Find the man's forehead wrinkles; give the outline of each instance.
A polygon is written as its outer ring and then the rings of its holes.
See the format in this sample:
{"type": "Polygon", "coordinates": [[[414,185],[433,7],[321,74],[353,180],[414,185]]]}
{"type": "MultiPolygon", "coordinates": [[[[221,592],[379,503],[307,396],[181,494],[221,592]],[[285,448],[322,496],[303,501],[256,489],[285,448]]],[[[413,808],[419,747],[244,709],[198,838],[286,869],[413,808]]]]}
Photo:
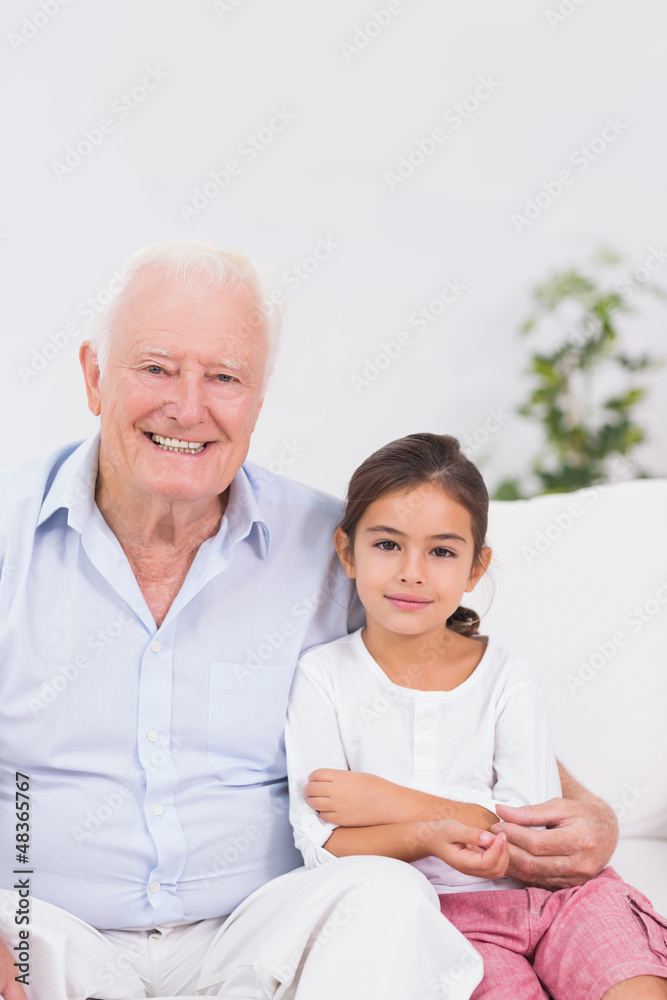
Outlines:
{"type": "Polygon", "coordinates": [[[185,336],[178,342],[171,342],[158,339],[154,341],[148,338],[135,341],[127,349],[134,354],[155,354],[176,359],[191,357],[208,361],[212,361],[236,359],[241,363],[247,363],[243,358],[244,350],[238,351],[238,345],[226,344],[222,339],[215,343],[202,343],[194,344],[185,336]]]}

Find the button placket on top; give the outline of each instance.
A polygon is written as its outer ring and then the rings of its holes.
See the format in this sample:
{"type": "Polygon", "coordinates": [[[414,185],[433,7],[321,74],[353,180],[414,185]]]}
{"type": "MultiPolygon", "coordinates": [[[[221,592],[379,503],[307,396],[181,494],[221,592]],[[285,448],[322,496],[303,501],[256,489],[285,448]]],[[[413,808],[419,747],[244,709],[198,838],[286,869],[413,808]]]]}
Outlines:
{"type": "Polygon", "coordinates": [[[145,776],[144,816],[147,828],[156,850],[158,864],[147,874],[146,896],[157,923],[183,918],[183,905],[174,888],[185,863],[186,847],[183,831],[175,811],[173,798],[178,776],[171,756],[170,737],[172,702],[173,639],[175,629],[172,616],[173,606],[160,630],[160,639],[154,634],[155,624],[120,544],[95,507],[82,532],[82,544],[89,559],[126,604],[131,607],[146,630],[149,638],[140,662],[138,694],[137,733],[137,747],[139,762],[145,776]],[[152,805],[159,802],[164,807],[165,815],[159,816],[154,813],[152,805]]]}
{"type": "Polygon", "coordinates": [[[415,692],[413,726],[413,764],[415,779],[421,786],[435,788],[438,782],[438,760],[436,730],[436,712],[437,706],[432,692],[415,692]]]}
{"type": "MultiPolygon", "coordinates": [[[[212,577],[225,570],[231,562],[234,538],[230,542],[227,522],[224,517],[220,533],[202,544],[184,584],[169,610],[159,630],[147,645],[141,664],[139,691],[138,734],[139,757],[146,776],[146,792],[144,802],[144,817],[157,851],[157,863],[148,875],[147,896],[157,923],[181,919],[185,910],[175,888],[186,861],[186,845],[183,830],[175,810],[174,796],[178,781],[178,774],[171,753],[171,729],[173,706],[173,674],[174,644],[178,614],[212,577]]],[[[252,525],[240,525],[242,538],[248,534],[252,525]]]]}
{"type": "Polygon", "coordinates": [[[138,749],[140,763],[145,775],[144,817],[156,849],[157,863],[148,875],[147,896],[158,923],[182,918],[183,905],[175,890],[185,859],[185,840],[174,806],[174,794],[178,778],[171,751],[173,641],[175,626],[173,622],[163,625],[159,632],[160,638],[153,637],[146,647],[141,663],[139,686],[138,725],[138,749]]]}

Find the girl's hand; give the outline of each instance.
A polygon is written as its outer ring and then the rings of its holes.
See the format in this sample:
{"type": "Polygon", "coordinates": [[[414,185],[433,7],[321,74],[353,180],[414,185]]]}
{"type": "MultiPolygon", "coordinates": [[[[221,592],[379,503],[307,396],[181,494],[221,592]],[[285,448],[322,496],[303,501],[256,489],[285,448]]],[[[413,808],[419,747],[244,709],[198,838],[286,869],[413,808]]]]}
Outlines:
{"type": "Polygon", "coordinates": [[[374,775],[360,772],[322,768],[311,773],[304,789],[307,804],[320,814],[322,820],[342,826],[355,827],[376,826],[400,821],[402,803],[410,794],[410,790],[374,775]]]}
{"type": "Polygon", "coordinates": [[[503,833],[494,834],[464,825],[455,820],[446,820],[438,823],[424,823],[419,825],[418,836],[424,838],[432,853],[463,874],[490,879],[497,879],[505,874],[509,861],[509,850],[506,837],[503,833]]]}

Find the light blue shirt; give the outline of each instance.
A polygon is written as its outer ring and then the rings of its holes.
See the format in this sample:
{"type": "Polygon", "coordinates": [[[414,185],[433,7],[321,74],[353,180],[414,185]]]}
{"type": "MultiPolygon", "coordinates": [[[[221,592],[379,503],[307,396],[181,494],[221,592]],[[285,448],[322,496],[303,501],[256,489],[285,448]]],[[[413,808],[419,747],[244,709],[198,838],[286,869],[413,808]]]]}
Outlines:
{"type": "Polygon", "coordinates": [[[67,909],[98,928],[143,927],[226,914],[261,884],[301,864],[289,825],[283,730],[288,693],[297,660],[305,648],[336,638],[360,624],[356,603],[348,619],[351,591],[333,552],[332,535],[341,507],[335,499],[246,463],[235,477],[218,534],[202,543],[184,583],[158,630],[119,543],[93,500],[100,439],[96,437],[0,474],[0,880],[11,888],[16,861],[14,791],[16,770],[30,776],[31,838],[29,848],[32,894],[67,909]]]}

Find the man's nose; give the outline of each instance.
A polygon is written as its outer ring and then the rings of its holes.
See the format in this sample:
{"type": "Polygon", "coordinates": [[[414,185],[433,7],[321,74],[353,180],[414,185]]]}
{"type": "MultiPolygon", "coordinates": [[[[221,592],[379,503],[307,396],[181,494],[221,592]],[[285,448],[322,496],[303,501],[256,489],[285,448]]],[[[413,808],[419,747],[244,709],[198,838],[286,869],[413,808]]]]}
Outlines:
{"type": "Polygon", "coordinates": [[[180,374],[173,382],[173,393],[168,408],[168,416],[173,417],[184,427],[196,426],[203,421],[206,412],[205,387],[204,381],[193,375],[180,374]]]}

